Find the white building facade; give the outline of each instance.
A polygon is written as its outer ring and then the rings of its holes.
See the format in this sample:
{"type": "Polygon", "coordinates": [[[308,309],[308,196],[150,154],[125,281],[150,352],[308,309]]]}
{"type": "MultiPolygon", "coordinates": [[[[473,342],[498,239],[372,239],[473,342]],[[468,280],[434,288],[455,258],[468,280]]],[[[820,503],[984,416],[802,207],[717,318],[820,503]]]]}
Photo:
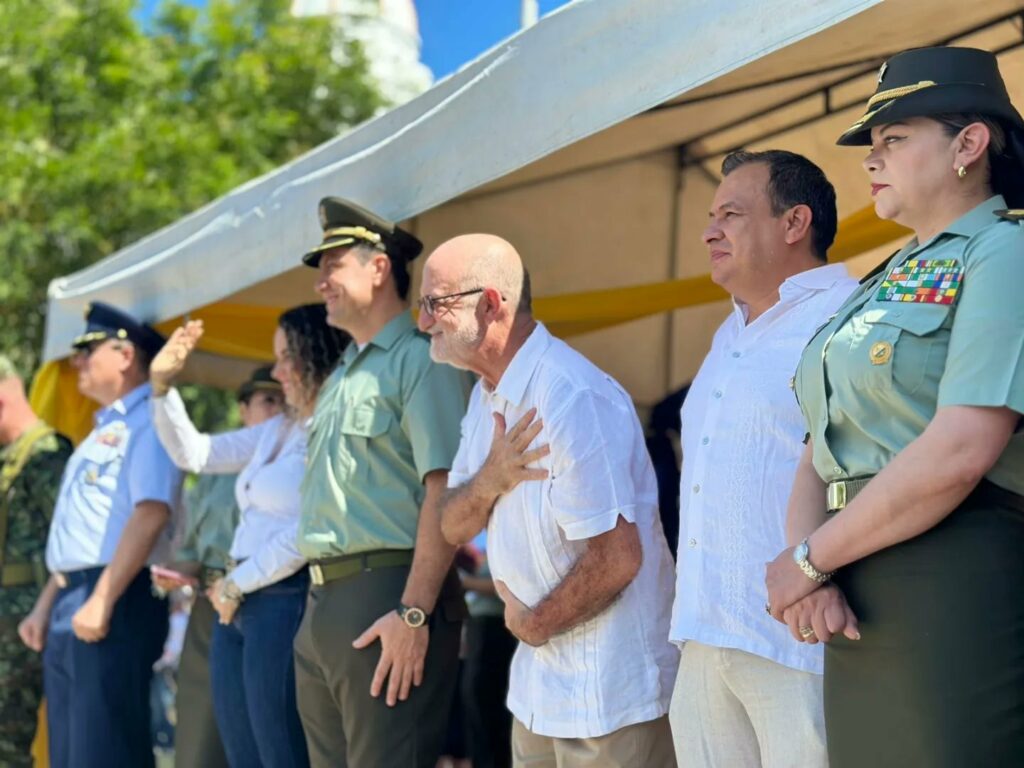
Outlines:
{"type": "Polygon", "coordinates": [[[293,0],[291,10],[295,16],[334,16],[336,23],[346,36],[360,42],[366,55],[371,76],[376,82],[382,95],[393,105],[404,103],[429,88],[433,80],[431,71],[420,62],[421,40],[419,34],[418,16],[413,0],[293,0]]]}

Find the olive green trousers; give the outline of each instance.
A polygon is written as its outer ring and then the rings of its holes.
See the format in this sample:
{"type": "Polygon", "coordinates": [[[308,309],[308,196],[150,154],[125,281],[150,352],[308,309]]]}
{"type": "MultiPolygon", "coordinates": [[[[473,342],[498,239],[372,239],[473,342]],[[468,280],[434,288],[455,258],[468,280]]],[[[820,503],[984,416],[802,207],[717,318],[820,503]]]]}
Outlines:
{"type": "Polygon", "coordinates": [[[364,650],[355,650],[351,644],[380,617],[398,607],[409,573],[409,566],[396,566],[363,571],[353,576],[311,588],[306,610],[294,644],[298,710],[305,731],[311,768],[434,768],[444,744],[458,673],[458,659],[461,625],[466,610],[456,573],[450,572],[429,622],[429,642],[422,684],[413,688],[408,699],[388,708],[383,691],[377,699],[370,695],[371,682],[381,653],[379,641],[364,650]]]}
{"type": "Polygon", "coordinates": [[[897,767],[959,768],[1024,765],[1024,500],[985,481],[967,500],[936,527],[919,536],[842,568],[834,578],[858,617],[862,639],[854,642],[837,635],[826,647],[824,686],[826,729],[830,768],[897,767]]]}
{"type": "Polygon", "coordinates": [[[210,641],[217,616],[208,599],[199,595],[192,608],[178,667],[176,703],[177,722],[175,732],[175,768],[229,768],[214,717],[209,666],[210,641]]]}

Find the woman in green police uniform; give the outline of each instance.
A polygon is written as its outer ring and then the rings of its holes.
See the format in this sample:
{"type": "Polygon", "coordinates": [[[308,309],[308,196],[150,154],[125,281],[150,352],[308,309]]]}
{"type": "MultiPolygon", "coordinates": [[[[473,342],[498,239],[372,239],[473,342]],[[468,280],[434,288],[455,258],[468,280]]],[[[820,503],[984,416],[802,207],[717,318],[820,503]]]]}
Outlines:
{"type": "Polygon", "coordinates": [[[1024,408],[1024,230],[1013,207],[1024,206],[1024,123],[1010,102],[993,55],[974,49],[934,48],[904,52],[885,63],[866,115],[838,139],[840,144],[870,146],[865,162],[878,215],[909,227],[917,235],[864,283],[806,348],[796,376],[796,392],[808,425],[808,444],[794,484],[787,528],[791,547],[767,566],[768,610],[805,642],[827,641],[825,672],[826,726],[831,767],[1022,765],[1024,756],[1024,436],[1017,431],[1024,408]]]}

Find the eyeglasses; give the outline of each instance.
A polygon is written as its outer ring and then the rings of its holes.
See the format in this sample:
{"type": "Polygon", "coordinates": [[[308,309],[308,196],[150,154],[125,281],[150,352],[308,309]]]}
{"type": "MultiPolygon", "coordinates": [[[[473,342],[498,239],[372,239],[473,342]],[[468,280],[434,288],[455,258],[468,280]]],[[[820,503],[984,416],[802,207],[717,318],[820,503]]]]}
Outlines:
{"type": "MultiPolygon", "coordinates": [[[[86,359],[90,358],[97,349],[108,342],[114,340],[108,338],[106,339],[100,339],[88,342],[80,346],[74,348],[72,355],[73,358],[81,358],[86,359]]],[[[117,349],[121,348],[121,344],[115,344],[112,348],[117,349]]]]}
{"type": "Polygon", "coordinates": [[[455,299],[466,296],[484,292],[485,288],[478,288],[469,290],[440,296],[424,296],[419,299],[418,305],[421,311],[427,316],[433,318],[439,305],[443,306],[455,299]]]}

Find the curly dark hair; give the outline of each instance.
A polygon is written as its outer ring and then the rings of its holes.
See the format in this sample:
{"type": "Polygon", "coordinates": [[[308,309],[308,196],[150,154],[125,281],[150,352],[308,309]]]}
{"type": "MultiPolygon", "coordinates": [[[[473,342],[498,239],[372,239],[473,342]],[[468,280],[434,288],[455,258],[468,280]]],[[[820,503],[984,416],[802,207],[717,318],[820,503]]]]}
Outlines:
{"type": "Polygon", "coordinates": [[[286,310],[279,318],[278,323],[285,335],[288,351],[301,375],[302,385],[309,400],[314,401],[323,383],[336,367],[351,338],[348,333],[327,325],[326,305],[318,303],[302,305],[286,310]]]}

